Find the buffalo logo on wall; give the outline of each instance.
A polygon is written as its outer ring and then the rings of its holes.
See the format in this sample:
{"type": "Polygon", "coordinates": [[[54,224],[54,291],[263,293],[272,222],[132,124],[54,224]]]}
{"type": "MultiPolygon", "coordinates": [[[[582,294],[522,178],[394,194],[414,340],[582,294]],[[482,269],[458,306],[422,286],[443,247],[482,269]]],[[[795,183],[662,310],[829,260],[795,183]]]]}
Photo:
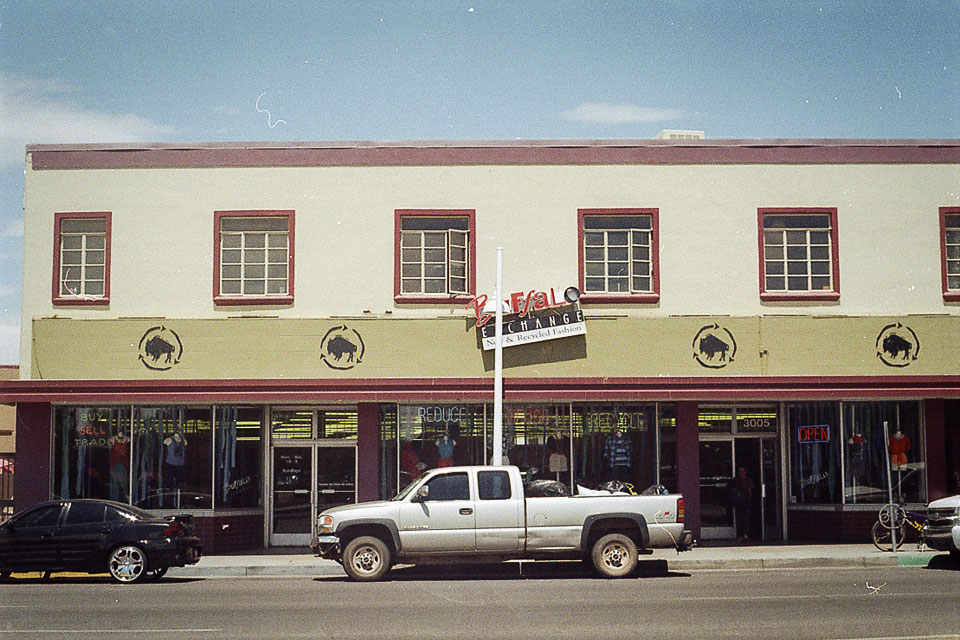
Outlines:
{"type": "Polygon", "coordinates": [[[694,359],[702,366],[715,369],[722,368],[733,362],[737,351],[737,344],[732,333],[727,329],[715,323],[701,328],[694,338],[692,346],[694,359]]]}
{"type": "Polygon", "coordinates": [[[150,329],[144,333],[139,343],[139,359],[148,369],[160,371],[168,370],[180,362],[183,350],[183,345],[178,335],[173,330],[161,325],[150,329]]]}
{"type": "Polygon", "coordinates": [[[328,330],[321,341],[320,350],[320,357],[329,367],[339,370],[351,369],[362,361],[365,348],[362,338],[358,332],[344,325],[340,325],[328,330]]]}
{"type": "Polygon", "coordinates": [[[885,326],[878,336],[876,342],[876,356],[886,365],[892,367],[906,367],[912,362],[918,359],[920,348],[919,336],[909,327],[898,322],[885,326]]]}

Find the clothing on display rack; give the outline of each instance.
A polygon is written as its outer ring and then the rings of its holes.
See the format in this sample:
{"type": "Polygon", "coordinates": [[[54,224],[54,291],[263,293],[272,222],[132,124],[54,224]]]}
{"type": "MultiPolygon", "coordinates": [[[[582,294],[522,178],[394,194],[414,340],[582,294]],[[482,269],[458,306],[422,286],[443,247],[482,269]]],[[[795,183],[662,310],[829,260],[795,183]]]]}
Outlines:
{"type": "Polygon", "coordinates": [[[911,448],[910,437],[898,430],[897,432],[890,436],[888,441],[892,467],[901,467],[907,465],[907,458],[906,454],[911,448]]]}
{"type": "Polygon", "coordinates": [[[438,467],[448,467],[453,466],[453,457],[456,441],[447,434],[445,434],[435,442],[438,449],[438,467]]]}
{"type": "Polygon", "coordinates": [[[632,463],[632,451],[631,440],[622,430],[618,428],[607,438],[604,444],[603,454],[603,458],[606,464],[611,470],[612,479],[617,480],[623,480],[627,479],[629,469],[632,463]]]}

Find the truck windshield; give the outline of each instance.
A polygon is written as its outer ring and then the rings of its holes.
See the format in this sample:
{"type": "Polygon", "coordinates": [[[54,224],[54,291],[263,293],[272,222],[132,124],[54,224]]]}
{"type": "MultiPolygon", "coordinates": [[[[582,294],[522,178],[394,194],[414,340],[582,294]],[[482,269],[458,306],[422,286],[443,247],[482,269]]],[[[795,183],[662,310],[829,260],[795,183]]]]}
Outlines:
{"type": "Polygon", "coordinates": [[[400,501],[404,499],[414,488],[419,483],[415,480],[408,485],[398,494],[389,501],[400,501]]]}

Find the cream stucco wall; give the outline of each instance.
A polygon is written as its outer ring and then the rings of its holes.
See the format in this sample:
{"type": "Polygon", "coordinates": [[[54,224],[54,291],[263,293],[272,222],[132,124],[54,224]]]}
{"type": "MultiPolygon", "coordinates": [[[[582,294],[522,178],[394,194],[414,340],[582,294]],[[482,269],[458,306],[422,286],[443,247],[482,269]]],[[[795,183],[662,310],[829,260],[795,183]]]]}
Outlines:
{"type": "Polygon", "coordinates": [[[32,170],[28,159],[26,176],[24,282],[21,357],[22,377],[31,377],[31,321],[36,318],[224,318],[242,316],[278,316],[282,318],[325,318],[341,316],[443,317],[469,314],[458,305],[396,305],[393,300],[395,208],[464,208],[477,210],[477,286],[480,293],[493,290],[495,246],[504,246],[504,279],[507,292],[577,283],[577,208],[658,207],[660,214],[661,299],[658,305],[587,306],[588,314],[658,317],[691,315],[756,316],[780,314],[882,316],[911,314],[960,315],[959,307],[945,304],[941,294],[938,208],[960,205],[960,167],[953,165],[776,165],[431,166],[425,167],[217,168],[71,170],[32,170]],[[291,209],[296,211],[296,276],[294,305],[275,308],[216,307],[212,299],[214,210],[291,209]],[[758,293],[757,207],[813,207],[838,208],[841,297],[839,303],[761,304],[758,293]],[[51,300],[54,213],[66,211],[112,211],[111,304],[104,308],[53,307],[51,300]]]}

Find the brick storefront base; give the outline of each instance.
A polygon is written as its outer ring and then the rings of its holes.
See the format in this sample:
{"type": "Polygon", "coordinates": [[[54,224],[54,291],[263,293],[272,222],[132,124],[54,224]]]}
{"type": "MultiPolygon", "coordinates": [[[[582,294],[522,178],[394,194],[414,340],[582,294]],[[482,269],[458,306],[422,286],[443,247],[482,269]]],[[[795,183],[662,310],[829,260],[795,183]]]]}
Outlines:
{"type": "Polygon", "coordinates": [[[201,538],[204,555],[236,551],[263,549],[263,540],[264,518],[263,513],[255,515],[218,515],[207,517],[195,517],[196,534],[201,538]]]}
{"type": "MultiPolygon", "coordinates": [[[[877,519],[877,514],[881,505],[877,505],[876,510],[841,510],[830,508],[807,510],[788,510],[788,537],[790,541],[827,543],[872,543],[872,528],[877,519]]],[[[906,543],[917,542],[917,532],[907,525],[906,530],[906,543]]]]}

